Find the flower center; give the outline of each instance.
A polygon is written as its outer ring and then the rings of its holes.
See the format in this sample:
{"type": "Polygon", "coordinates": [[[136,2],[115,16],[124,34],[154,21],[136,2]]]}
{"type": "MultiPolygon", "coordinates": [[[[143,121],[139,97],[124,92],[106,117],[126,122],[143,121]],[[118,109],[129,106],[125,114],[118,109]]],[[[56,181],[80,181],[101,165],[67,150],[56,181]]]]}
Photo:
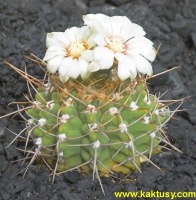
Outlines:
{"type": "Polygon", "coordinates": [[[120,39],[116,38],[112,38],[111,37],[110,42],[107,46],[109,48],[115,52],[115,53],[118,52],[123,52],[125,49],[125,45],[120,39]]]}
{"type": "Polygon", "coordinates": [[[79,41],[78,42],[71,44],[68,49],[69,55],[73,57],[73,58],[77,58],[80,57],[80,56],[84,50],[85,51],[87,48],[87,44],[83,42],[79,41]]]}

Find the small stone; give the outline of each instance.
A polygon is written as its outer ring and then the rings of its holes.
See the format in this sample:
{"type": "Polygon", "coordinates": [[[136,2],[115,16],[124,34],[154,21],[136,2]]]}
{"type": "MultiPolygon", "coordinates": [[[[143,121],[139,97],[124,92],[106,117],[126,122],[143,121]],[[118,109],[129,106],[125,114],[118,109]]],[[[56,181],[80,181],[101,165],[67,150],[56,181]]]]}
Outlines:
{"type": "Polygon", "coordinates": [[[65,181],[72,184],[78,182],[79,178],[83,177],[82,176],[80,173],[76,172],[68,172],[70,173],[65,173],[63,174],[64,178],[65,181]]]}
{"type": "Polygon", "coordinates": [[[191,38],[194,46],[196,49],[196,32],[192,32],[194,33],[191,33],[191,38]]]}
{"type": "Polygon", "coordinates": [[[87,179],[85,179],[80,181],[79,181],[77,185],[77,191],[81,192],[82,191],[86,189],[94,186],[95,184],[96,183],[87,179]]]}
{"type": "Polygon", "coordinates": [[[5,128],[4,127],[0,127],[0,138],[4,136],[5,134],[5,128]]]}
{"type": "Polygon", "coordinates": [[[192,178],[185,175],[185,176],[180,177],[177,179],[173,181],[171,180],[169,180],[167,187],[167,191],[184,191],[185,187],[186,189],[188,185],[192,185],[192,178]]]}
{"type": "Polygon", "coordinates": [[[173,20],[175,21],[170,22],[170,26],[172,30],[177,32],[178,34],[182,35],[184,33],[188,33],[189,31],[187,20],[184,19],[181,15],[177,14],[175,19],[173,20]]]}
{"type": "Polygon", "coordinates": [[[170,67],[175,61],[176,50],[177,49],[173,48],[173,45],[169,43],[165,43],[162,45],[157,57],[158,57],[159,62],[166,64],[168,64],[170,67]]]}
{"type": "Polygon", "coordinates": [[[0,196],[2,200],[4,200],[11,199],[9,194],[3,190],[1,190],[0,196]]]}
{"type": "Polygon", "coordinates": [[[178,168],[175,170],[181,174],[186,174],[190,176],[191,177],[193,177],[195,175],[196,171],[196,169],[190,164],[186,164],[184,165],[176,167],[178,168]]]}
{"type": "Polygon", "coordinates": [[[27,190],[31,190],[34,189],[34,184],[31,182],[27,180],[23,181],[20,181],[16,183],[15,184],[15,188],[11,190],[11,194],[15,194],[22,191],[23,190],[27,188],[29,189],[27,190]]]}
{"type": "Polygon", "coordinates": [[[157,179],[158,176],[161,175],[161,171],[160,171],[157,169],[153,167],[151,167],[147,169],[140,174],[138,176],[137,183],[138,183],[143,186],[147,187],[151,187],[152,183],[153,185],[157,179]]]}
{"type": "Polygon", "coordinates": [[[194,12],[193,14],[194,10],[194,9],[190,7],[186,6],[183,6],[182,9],[182,15],[186,18],[193,18],[194,16],[194,12]]]}
{"type": "Polygon", "coordinates": [[[45,194],[46,193],[45,186],[43,185],[38,185],[36,191],[41,195],[45,194]]]}
{"type": "Polygon", "coordinates": [[[89,3],[90,6],[100,6],[104,4],[105,2],[105,0],[90,0],[89,3]]]}
{"type": "Polygon", "coordinates": [[[70,190],[69,188],[63,190],[59,192],[58,193],[64,198],[62,199],[71,200],[75,200],[73,199],[77,200],[78,198],[77,199],[77,194],[73,194],[70,190]]]}
{"type": "Polygon", "coordinates": [[[4,155],[0,155],[0,164],[1,162],[0,167],[0,172],[4,172],[6,169],[8,165],[8,161],[6,159],[4,155]]]}
{"type": "MultiPolygon", "coordinates": [[[[148,80],[149,83],[154,86],[158,86],[167,84],[169,80],[169,73],[163,73],[163,74],[148,80]]],[[[165,68],[162,67],[161,64],[157,64],[159,63],[155,64],[154,70],[152,71],[154,71],[153,74],[155,75],[161,73],[165,71],[165,68]]]]}
{"type": "Polygon", "coordinates": [[[188,116],[191,123],[191,124],[196,125],[196,111],[194,111],[190,113],[189,114],[188,116]]]}
{"type": "Polygon", "coordinates": [[[129,2],[129,0],[110,0],[111,4],[114,4],[116,6],[121,6],[121,5],[129,2]]]}
{"type": "Polygon", "coordinates": [[[10,148],[6,148],[9,144],[10,143],[5,142],[7,143],[4,143],[4,145],[6,156],[7,159],[10,160],[14,159],[18,154],[18,151],[17,151],[15,146],[11,145],[8,147],[10,148]]]}
{"type": "Polygon", "coordinates": [[[3,145],[0,143],[0,153],[1,155],[5,154],[3,145]]]}
{"type": "Polygon", "coordinates": [[[15,94],[16,96],[20,96],[27,92],[27,88],[24,84],[20,84],[22,85],[19,85],[17,90],[15,94]]]}
{"type": "Polygon", "coordinates": [[[171,29],[166,23],[160,22],[159,21],[158,26],[161,32],[166,33],[170,33],[171,31],[171,29]]]}
{"type": "Polygon", "coordinates": [[[53,12],[52,8],[50,4],[44,4],[41,8],[44,14],[47,14],[45,15],[52,13],[53,12]]]}
{"type": "Polygon", "coordinates": [[[169,76],[172,86],[173,84],[172,89],[172,95],[174,99],[178,96],[182,95],[183,93],[184,95],[185,87],[183,83],[180,76],[179,75],[176,71],[171,71],[169,74],[169,76]]]}

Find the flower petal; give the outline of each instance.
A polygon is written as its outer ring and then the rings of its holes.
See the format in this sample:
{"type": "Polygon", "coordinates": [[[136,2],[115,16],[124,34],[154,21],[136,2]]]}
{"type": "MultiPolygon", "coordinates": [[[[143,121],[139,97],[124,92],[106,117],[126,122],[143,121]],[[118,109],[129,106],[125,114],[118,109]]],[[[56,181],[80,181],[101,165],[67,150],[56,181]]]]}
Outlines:
{"type": "Polygon", "coordinates": [[[77,27],[73,27],[65,30],[65,34],[70,43],[73,43],[77,41],[77,37],[79,36],[78,32],[78,28],[77,27]]]}
{"type": "Polygon", "coordinates": [[[86,44],[87,42],[88,48],[89,49],[91,49],[95,47],[96,46],[95,39],[96,35],[97,37],[97,32],[93,32],[91,28],[90,31],[91,33],[87,39],[86,44]]]}
{"type": "Polygon", "coordinates": [[[119,37],[121,34],[121,32],[125,16],[124,17],[122,16],[113,16],[110,18],[111,22],[111,23],[113,34],[115,37],[119,37]]]}
{"type": "Polygon", "coordinates": [[[61,55],[54,57],[53,59],[49,60],[47,64],[47,68],[48,72],[53,73],[54,73],[58,70],[59,66],[61,63],[64,57],[61,55]]]}
{"type": "Polygon", "coordinates": [[[59,74],[62,76],[68,75],[68,73],[69,69],[72,64],[73,60],[72,57],[66,57],[68,58],[64,58],[62,61],[60,66],[59,67],[59,74]]]}
{"type": "Polygon", "coordinates": [[[133,23],[126,17],[123,18],[122,26],[121,30],[120,35],[124,41],[126,41],[136,36],[144,36],[146,34],[141,26],[137,25],[138,24],[133,23]]]}
{"type": "Polygon", "coordinates": [[[64,58],[62,62],[60,67],[59,68],[59,74],[61,74],[61,76],[65,76],[65,75],[72,78],[76,79],[79,76],[80,72],[79,64],[78,60],[74,59],[71,58],[73,57],[67,57],[69,58],[64,58]]]}
{"type": "Polygon", "coordinates": [[[154,49],[152,47],[146,46],[141,46],[141,47],[130,49],[132,50],[127,51],[128,55],[134,54],[141,55],[150,61],[154,61],[155,57],[156,57],[156,53],[154,49]]]}
{"type": "Polygon", "coordinates": [[[87,78],[89,75],[90,74],[88,70],[89,66],[89,62],[88,62],[82,58],[79,58],[78,63],[80,69],[80,73],[82,78],[83,79],[87,78]]]}
{"type": "Polygon", "coordinates": [[[81,57],[85,59],[86,61],[90,61],[89,62],[93,60],[94,56],[93,55],[93,50],[87,50],[83,52],[82,51],[81,57]]]}
{"type": "Polygon", "coordinates": [[[149,46],[153,46],[153,42],[146,38],[147,37],[141,36],[137,36],[133,38],[126,42],[126,44],[128,47],[129,48],[141,46],[142,44],[145,45],[149,46]]]}
{"type": "Polygon", "coordinates": [[[119,62],[118,67],[118,76],[121,80],[125,80],[130,77],[131,74],[129,70],[125,68],[122,62],[119,62]]]}
{"type": "Polygon", "coordinates": [[[137,72],[134,60],[130,57],[120,53],[116,53],[115,56],[115,57],[118,61],[118,75],[121,80],[125,80],[130,77],[132,80],[136,78],[137,74],[137,72]]]}
{"type": "Polygon", "coordinates": [[[73,61],[69,67],[68,76],[74,79],[77,79],[80,74],[80,72],[79,63],[77,59],[73,59],[73,61]]]}
{"type": "Polygon", "coordinates": [[[147,74],[148,76],[152,76],[153,72],[152,67],[148,60],[146,60],[143,56],[139,55],[134,55],[136,56],[133,56],[134,61],[135,59],[136,66],[139,72],[143,74],[147,74]]]}
{"type": "Polygon", "coordinates": [[[99,62],[100,68],[103,69],[109,69],[111,66],[112,68],[112,66],[114,62],[114,52],[106,47],[101,47],[99,46],[95,48],[94,51],[94,60],[99,62]]]}
{"type": "Polygon", "coordinates": [[[62,48],[67,48],[65,47],[69,45],[69,41],[66,37],[65,33],[63,32],[51,32],[53,33],[48,33],[46,39],[46,47],[48,48],[52,46],[58,46],[62,48]]]}
{"type": "Polygon", "coordinates": [[[107,16],[103,14],[98,13],[99,14],[88,14],[84,16],[83,15],[83,19],[86,25],[93,29],[93,30],[103,34],[110,35],[112,32],[111,26],[110,17],[107,16]]]}
{"type": "Polygon", "coordinates": [[[142,55],[147,59],[150,61],[154,61],[155,57],[156,57],[156,53],[152,45],[154,44],[151,41],[144,37],[136,37],[132,39],[127,42],[126,44],[128,48],[129,49],[125,52],[130,55],[131,54],[138,54],[142,55]]]}
{"type": "Polygon", "coordinates": [[[99,70],[100,70],[100,66],[98,62],[94,61],[90,63],[89,68],[90,73],[91,72],[95,72],[99,70]]]}
{"type": "Polygon", "coordinates": [[[100,46],[105,46],[108,44],[106,42],[103,34],[97,34],[94,39],[95,43],[100,46]]]}
{"type": "Polygon", "coordinates": [[[48,48],[45,55],[43,59],[43,61],[47,61],[59,55],[65,56],[66,55],[66,51],[64,51],[64,49],[60,47],[56,46],[52,46],[48,48]]]}

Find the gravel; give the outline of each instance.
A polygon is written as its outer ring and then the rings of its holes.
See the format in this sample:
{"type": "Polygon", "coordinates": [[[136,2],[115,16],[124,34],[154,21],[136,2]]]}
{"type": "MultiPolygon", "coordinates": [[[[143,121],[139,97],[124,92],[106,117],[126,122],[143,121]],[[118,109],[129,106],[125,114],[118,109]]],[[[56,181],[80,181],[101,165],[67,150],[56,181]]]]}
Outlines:
{"type": "Polygon", "coordinates": [[[26,199],[31,200],[53,200],[74,199],[78,200],[91,199],[105,199],[109,200],[116,199],[113,192],[122,191],[137,191],[141,190],[146,191],[152,190],[165,191],[196,191],[196,155],[196,105],[195,101],[196,95],[195,91],[196,83],[195,75],[196,71],[196,2],[193,0],[180,0],[176,1],[166,0],[134,0],[130,1],[126,0],[83,0],[79,1],[59,0],[54,1],[50,0],[0,0],[0,63],[1,67],[0,72],[0,115],[6,114],[16,109],[16,107],[7,104],[14,101],[24,101],[23,93],[27,92],[26,83],[20,76],[9,67],[2,62],[6,60],[18,68],[23,70],[26,64],[28,73],[38,78],[42,78],[43,74],[39,67],[24,57],[30,53],[42,58],[46,49],[45,44],[46,33],[56,31],[63,31],[69,27],[82,25],[82,15],[89,13],[103,13],[109,15],[126,15],[130,20],[143,26],[147,33],[147,37],[153,40],[156,49],[161,44],[157,58],[153,65],[155,73],[158,73],[176,66],[182,67],[164,75],[151,81],[150,89],[152,93],[156,93],[168,91],[163,97],[163,99],[177,99],[190,96],[182,106],[183,111],[176,113],[175,118],[169,122],[167,130],[168,136],[172,143],[183,152],[182,154],[172,151],[167,154],[161,154],[153,157],[153,162],[159,166],[163,172],[146,163],[142,167],[143,174],[134,173],[127,177],[127,179],[122,179],[122,174],[117,174],[118,178],[111,177],[107,178],[101,178],[102,183],[105,190],[106,196],[103,196],[101,189],[97,180],[93,183],[92,176],[85,177],[77,172],[72,172],[56,177],[53,184],[48,171],[44,166],[35,166],[31,167],[24,178],[20,172],[27,164],[21,165],[21,161],[16,161],[24,158],[23,153],[15,148],[20,147],[20,143],[15,142],[8,148],[5,147],[15,138],[8,129],[19,132],[25,127],[20,123],[21,118],[17,116],[13,119],[9,118],[0,120],[0,200],[22,200],[26,199]]]}

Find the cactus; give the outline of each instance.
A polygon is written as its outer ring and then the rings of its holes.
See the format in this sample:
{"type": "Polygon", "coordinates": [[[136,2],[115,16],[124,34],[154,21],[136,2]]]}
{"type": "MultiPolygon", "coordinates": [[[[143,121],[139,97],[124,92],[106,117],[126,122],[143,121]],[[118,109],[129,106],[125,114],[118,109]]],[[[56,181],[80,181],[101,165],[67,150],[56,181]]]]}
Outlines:
{"type": "MultiPolygon", "coordinates": [[[[98,177],[101,186],[100,176],[108,176],[112,173],[121,172],[126,175],[136,170],[141,172],[140,167],[143,162],[147,161],[157,167],[151,160],[151,156],[160,152],[164,148],[168,149],[169,146],[178,151],[169,141],[164,130],[165,125],[171,118],[179,106],[174,111],[170,111],[167,102],[161,100],[155,95],[149,94],[147,83],[148,78],[141,74],[137,77],[138,71],[144,74],[151,75],[152,71],[150,63],[143,57],[147,57],[153,61],[155,57],[155,53],[152,47],[152,43],[143,37],[144,33],[142,29],[132,23],[129,25],[141,32],[140,36],[134,40],[142,40],[147,47],[143,55],[140,48],[135,50],[133,55],[130,49],[125,49],[129,44],[124,43],[117,38],[105,40],[109,43],[104,47],[100,47],[91,41],[91,46],[84,44],[84,40],[77,41],[66,48],[66,52],[62,51],[61,47],[54,46],[50,47],[44,59],[48,62],[47,64],[48,71],[45,72],[45,79],[42,81],[35,78],[20,70],[6,62],[11,67],[27,80],[28,85],[34,90],[35,96],[31,94],[31,90],[29,88],[29,95],[25,96],[29,105],[20,107],[18,103],[18,111],[11,113],[12,114],[19,113],[26,122],[26,128],[18,134],[14,140],[20,137],[25,141],[24,151],[27,152],[27,158],[32,155],[26,171],[33,162],[45,164],[52,172],[53,176],[76,169],[85,174],[93,173],[93,177],[98,177]],[[112,60],[108,61],[104,56],[103,58],[98,54],[102,49],[112,60]],[[134,63],[130,64],[135,58],[136,64],[140,61],[143,67],[139,66],[136,68],[134,63]],[[80,55],[86,51],[89,56],[84,58],[80,55]],[[69,64],[73,67],[62,65],[68,62],[69,58],[69,64]],[[91,60],[94,52],[95,61],[91,60]],[[132,55],[136,57],[132,60],[130,59],[132,55]],[[80,68],[74,68],[77,63],[80,68]],[[59,66],[60,64],[59,72],[56,72],[59,66]],[[87,64],[89,68],[84,69],[87,64]],[[27,149],[31,145],[31,150],[27,149]],[[60,63],[64,58],[64,62],[60,63]]],[[[64,36],[62,33],[53,33],[61,38],[52,38],[53,34],[48,35],[48,44],[53,44],[57,41],[61,41],[64,36]]],[[[86,31],[90,34],[92,30],[86,27],[79,29],[74,27],[66,32],[74,31],[82,34],[86,31]]],[[[90,19],[95,17],[91,15],[84,18],[91,27],[90,19]]],[[[36,62],[42,65],[44,62],[36,57],[36,62]]],[[[127,18],[122,18],[127,26],[127,18]]],[[[66,37],[71,35],[66,33],[66,37]]],[[[70,43],[66,41],[66,46],[70,43]]],[[[97,18],[106,16],[101,15],[97,18]]]]}
{"type": "MultiPolygon", "coordinates": [[[[150,159],[152,155],[160,152],[162,147],[161,143],[170,144],[164,132],[163,128],[172,115],[167,105],[164,104],[154,95],[149,94],[146,82],[146,78],[142,77],[134,81],[120,81],[116,76],[112,76],[110,72],[116,69],[102,71],[95,74],[84,81],[80,81],[72,79],[68,82],[64,83],[60,82],[59,78],[54,75],[48,75],[48,81],[42,82],[33,78],[28,77],[28,81],[32,86],[36,92],[35,99],[28,101],[31,105],[24,109],[26,114],[22,117],[26,120],[26,127],[25,152],[28,143],[34,143],[32,151],[33,155],[30,164],[34,161],[45,164],[51,169],[54,175],[77,169],[86,174],[92,173],[98,176],[109,176],[110,173],[119,172],[126,174],[136,170],[140,171],[140,165],[145,161],[152,163],[150,159]],[[37,90],[33,85],[36,81],[37,90]]],[[[23,72],[23,76],[27,79],[27,75],[23,72]]]]}

